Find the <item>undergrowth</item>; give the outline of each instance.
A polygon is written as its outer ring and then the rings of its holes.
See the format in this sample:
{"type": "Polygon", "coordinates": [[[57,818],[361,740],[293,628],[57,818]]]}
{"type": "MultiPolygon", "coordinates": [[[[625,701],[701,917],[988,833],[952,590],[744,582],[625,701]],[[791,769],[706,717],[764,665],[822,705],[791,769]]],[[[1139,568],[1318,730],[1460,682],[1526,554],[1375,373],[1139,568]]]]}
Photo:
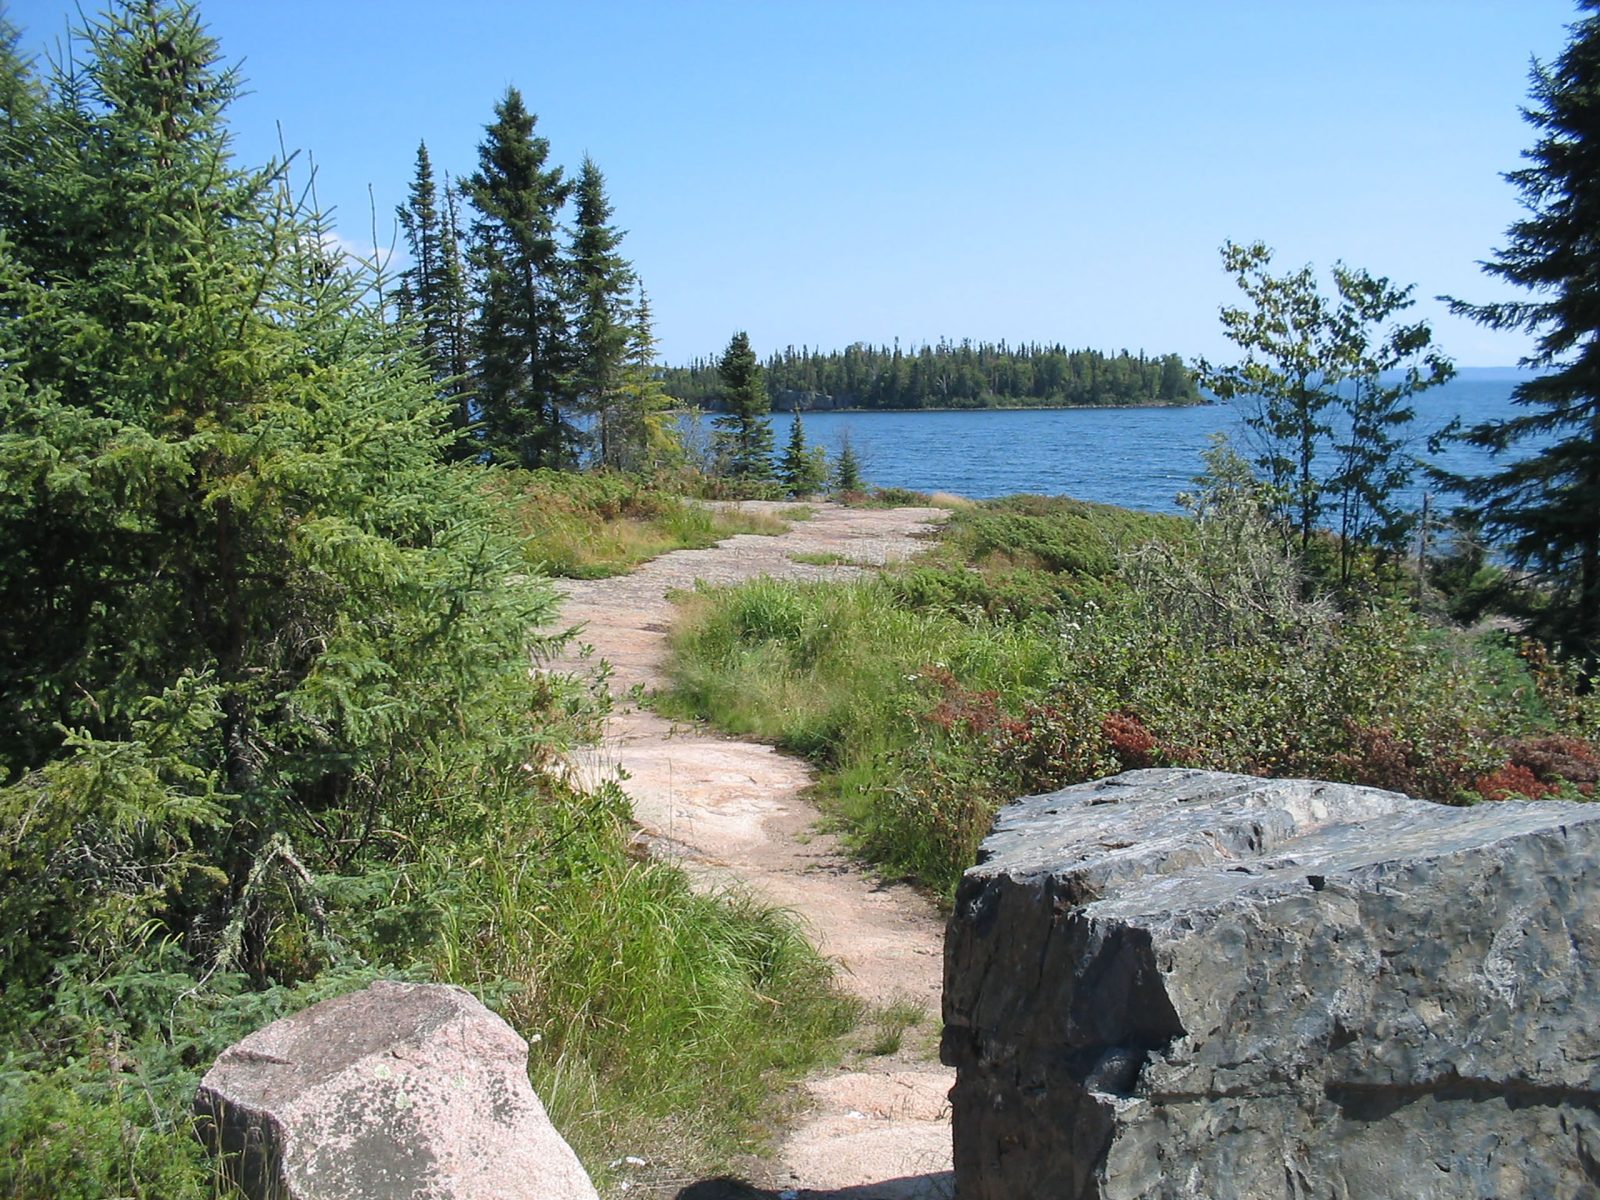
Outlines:
{"type": "Polygon", "coordinates": [[[946,893],[973,858],[998,806],[1014,798],[1137,767],[1175,764],[1272,776],[1307,776],[1381,786],[1452,804],[1505,796],[1588,795],[1595,786],[1600,707],[1534,647],[1428,623],[1394,594],[1311,599],[1296,559],[1246,495],[1207,496],[1191,521],[1029,496],[958,510],[933,555],[898,571],[847,583],[752,583],[689,597],[674,636],[673,692],[660,701],[668,710],[776,741],[822,765],[827,796],[863,854],[946,893]]]}

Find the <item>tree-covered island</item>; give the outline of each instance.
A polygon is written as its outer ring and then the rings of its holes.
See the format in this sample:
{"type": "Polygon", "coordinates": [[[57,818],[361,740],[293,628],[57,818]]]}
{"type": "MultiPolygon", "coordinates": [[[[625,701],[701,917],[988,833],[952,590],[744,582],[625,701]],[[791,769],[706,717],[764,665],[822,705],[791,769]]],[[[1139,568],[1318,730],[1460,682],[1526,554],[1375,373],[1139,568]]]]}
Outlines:
{"type": "MultiPolygon", "coordinates": [[[[1186,405],[1206,402],[1183,360],[1176,353],[1153,357],[1124,350],[1114,355],[1090,349],[1071,350],[1060,344],[944,341],[910,348],[855,343],[840,352],[790,347],[771,355],[764,364],[768,390],[774,409],[850,409],[887,410],[1186,405]]],[[[685,405],[708,408],[721,402],[717,360],[703,357],[686,366],[665,368],[663,377],[667,393],[685,405]]]]}

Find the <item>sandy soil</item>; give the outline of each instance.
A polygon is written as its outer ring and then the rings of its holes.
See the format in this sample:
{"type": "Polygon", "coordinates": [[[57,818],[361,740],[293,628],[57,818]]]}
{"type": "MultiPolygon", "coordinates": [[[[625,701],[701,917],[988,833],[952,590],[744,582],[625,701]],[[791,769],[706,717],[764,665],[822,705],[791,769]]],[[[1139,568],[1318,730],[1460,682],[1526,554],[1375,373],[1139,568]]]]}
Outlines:
{"type": "Polygon", "coordinates": [[[673,552],[613,580],[563,581],[562,623],[581,627],[570,657],[555,668],[585,671],[604,661],[617,704],[604,742],[573,765],[585,777],[614,776],[620,766],[641,832],[656,853],[678,862],[707,887],[733,883],[799,915],[821,952],[839,965],[842,985],[873,1006],[912,1000],[929,1014],[898,1053],[861,1060],[806,1081],[805,1115],[771,1162],[752,1164],[750,1181],[706,1180],[676,1192],[681,1200],[776,1196],[847,1200],[942,1200],[952,1194],[947,1093],[954,1074],[936,1063],[935,1044],[942,969],[942,921],[928,900],[903,885],[883,882],[858,869],[832,835],[817,832],[818,813],[802,795],[814,780],[807,764],[765,745],[687,730],[638,707],[629,700],[631,689],[660,687],[674,590],[755,578],[842,579],[912,555],[942,512],[924,508],[868,510],[820,504],[811,518],[778,537],[739,535],[711,549],[673,552]],[[796,562],[792,555],[833,555],[845,561],[827,566],[796,562]]]}

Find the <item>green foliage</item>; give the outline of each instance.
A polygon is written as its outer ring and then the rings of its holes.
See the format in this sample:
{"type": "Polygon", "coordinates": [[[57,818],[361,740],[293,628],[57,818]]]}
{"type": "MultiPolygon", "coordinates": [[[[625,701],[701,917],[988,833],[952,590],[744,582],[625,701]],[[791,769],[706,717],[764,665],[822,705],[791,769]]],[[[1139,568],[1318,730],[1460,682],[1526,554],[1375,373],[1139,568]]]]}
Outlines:
{"type": "Polygon", "coordinates": [[[101,1088],[85,1088],[82,1080],[90,1072],[69,1070],[50,1074],[27,1073],[0,1079],[0,1146],[12,1151],[0,1160],[0,1192],[17,1200],[101,1200],[112,1196],[143,1200],[204,1200],[227,1193],[219,1180],[213,1181],[200,1144],[190,1130],[149,1127],[149,1100],[136,1079],[115,1080],[113,1064],[102,1068],[109,1081],[101,1088]]]}
{"type": "Polygon", "coordinates": [[[454,194],[446,180],[444,210],[440,211],[438,191],[426,145],[419,142],[416,173],[406,204],[395,211],[413,262],[402,274],[398,305],[402,316],[414,322],[415,344],[433,380],[438,398],[449,404],[452,423],[460,436],[452,448],[453,455],[464,458],[475,452],[474,440],[466,436],[473,424],[470,387],[470,344],[465,266],[461,256],[459,222],[454,194]]]}
{"type": "Polygon", "coordinates": [[[681,471],[687,466],[687,455],[673,409],[674,403],[666,393],[656,363],[656,346],[648,297],[640,284],[635,299],[629,345],[619,399],[621,466],[634,470],[681,471]]]}
{"type": "Polygon", "coordinates": [[[1115,571],[1121,553],[1135,542],[1157,538],[1182,538],[1186,527],[1180,519],[1056,497],[1019,495],[957,510],[947,523],[941,541],[959,557],[988,571],[1009,566],[1020,566],[1083,579],[1103,579],[1115,571]]]}
{"type": "MultiPolygon", "coordinates": [[[[1527,609],[1538,629],[1593,676],[1600,668],[1600,358],[1595,351],[1600,328],[1591,297],[1600,256],[1593,234],[1600,212],[1600,139],[1593,134],[1600,101],[1600,18],[1589,14],[1571,28],[1571,42],[1553,64],[1533,64],[1531,105],[1522,114],[1540,132],[1524,167],[1505,176],[1519,192],[1527,214],[1508,229],[1508,242],[1484,265],[1488,274],[1535,292],[1538,298],[1476,305],[1452,300],[1452,310],[1497,329],[1519,329],[1538,334],[1535,352],[1523,361],[1544,373],[1518,385],[1512,396],[1523,411],[1514,417],[1482,423],[1466,432],[1467,442],[1499,453],[1528,442],[1540,448],[1479,477],[1452,481],[1476,512],[1487,535],[1501,543],[1510,560],[1541,593],[1527,609]]],[[[1593,15],[1596,3],[1585,0],[1580,7],[1593,15]]]]}
{"type": "Polygon", "coordinates": [[[637,281],[628,262],[617,252],[623,235],[611,222],[613,211],[605,192],[604,177],[597,165],[585,156],[576,187],[576,222],[569,254],[575,303],[572,325],[574,363],[573,390],[578,409],[592,418],[597,463],[612,469],[638,465],[644,460],[646,436],[643,412],[630,402],[635,396],[626,388],[628,361],[636,335],[628,303],[637,281]]]}
{"type": "Polygon", "coordinates": [[[725,1160],[748,1120],[764,1106],[771,1072],[804,1069],[849,1025],[854,1014],[792,922],[741,897],[696,895],[681,870],[630,855],[627,801],[613,784],[586,795],[547,782],[539,792],[491,810],[461,813],[447,835],[430,840],[387,892],[394,924],[436,931],[429,948],[436,977],[493,994],[502,1013],[532,1041],[530,1073],[553,1118],[590,1164],[603,1163],[619,1145],[647,1144],[666,1125],[680,1141],[674,1152],[703,1161],[725,1160]]]}
{"type": "Polygon", "coordinates": [[[847,432],[841,434],[839,448],[834,463],[831,483],[834,491],[845,495],[862,492],[864,485],[859,461],[852,442],[847,432]]]}
{"type": "Polygon", "coordinates": [[[599,578],[622,573],[634,565],[674,549],[707,547],[739,533],[776,534],[786,530],[783,517],[697,503],[684,494],[699,489],[699,481],[684,476],[656,478],[617,472],[505,471],[488,476],[485,486],[522,541],[524,561],[549,574],[577,578],[599,578]]]}
{"type": "Polygon", "coordinates": [[[789,439],[778,468],[778,479],[791,497],[806,497],[822,491],[827,483],[826,453],[824,448],[807,446],[800,412],[793,413],[789,439]]]}
{"type": "Polygon", "coordinates": [[[557,756],[594,725],[597,703],[574,680],[529,670],[548,656],[554,603],[477,465],[446,461],[458,435],[413,321],[387,326],[365,279],[326,255],[322,223],[296,200],[281,167],[243,171],[229,160],[223,110],[238,86],[189,8],[130,0],[93,25],[46,81],[9,62],[0,158],[0,576],[0,1020],[0,1191],[21,1196],[207,1196],[222,1186],[199,1156],[187,1115],[198,1074],[224,1046],[274,1017],[384,974],[469,980],[558,1051],[537,1068],[590,1148],[625,1100],[655,1124],[692,1096],[705,1145],[731,1137],[763,1093],[762,1072],[805,1062],[846,1017],[821,965],[784,920],[740,902],[692,896],[681,872],[633,861],[617,792],[578,795],[555,783],[557,756]]]}
{"type": "Polygon", "coordinates": [[[531,468],[567,466],[576,462],[578,431],[565,410],[572,355],[568,339],[565,280],[559,240],[559,214],[571,191],[559,167],[547,167],[549,141],[534,134],[537,118],[526,107],[519,90],[511,86],[494,108],[495,119],[479,146],[478,169],[464,181],[463,192],[478,214],[472,223],[468,255],[473,268],[477,303],[475,382],[476,403],[483,423],[485,447],[494,461],[531,468]]]}
{"type": "MultiPolygon", "coordinates": [[[[881,409],[1084,406],[1193,404],[1202,401],[1191,375],[1177,354],[1154,358],[1122,352],[1112,355],[1092,350],[1069,350],[1060,344],[1014,346],[964,340],[958,343],[943,341],[909,350],[853,344],[844,350],[825,353],[792,346],[767,358],[764,368],[769,394],[776,406],[881,409]]],[[[704,406],[716,398],[715,363],[700,358],[687,366],[665,371],[668,391],[685,404],[704,406]]]]}
{"type": "Polygon", "coordinates": [[[163,920],[177,894],[203,894],[228,880],[198,849],[224,825],[226,809],[214,775],[195,752],[222,720],[218,686],[185,674],[163,696],[146,701],[123,741],[102,741],[85,734],[69,734],[57,757],[0,791],[0,941],[9,1003],[0,1033],[21,1031],[7,1027],[45,999],[59,957],[70,953],[95,970],[105,970],[168,931],[163,920]]]}
{"type": "Polygon", "coordinates": [[[714,421],[716,454],[720,472],[738,479],[764,482],[773,479],[772,434],[769,415],[770,405],[763,381],[761,369],[745,333],[741,331],[734,334],[718,365],[723,410],[714,421]]]}
{"type": "Polygon", "coordinates": [[[442,461],[452,435],[425,370],[362,298],[365,284],[325,258],[316,216],[299,209],[277,171],[243,172],[229,165],[221,114],[236,85],[190,11],[131,3],[90,28],[75,77],[55,77],[24,162],[9,141],[0,174],[14,199],[0,290],[8,373],[0,385],[0,602],[31,630],[7,624],[0,731],[7,915],[20,942],[5,964],[6,993],[39,1002],[67,970],[107,973],[156,945],[181,945],[195,973],[235,964],[257,984],[302,978],[329,956],[276,935],[317,909],[291,887],[250,885],[262,863],[308,862],[318,875],[374,866],[429,831],[446,805],[516,783],[540,747],[504,725],[510,711],[554,745],[562,738],[560,702],[525,671],[553,602],[545,584],[510,574],[520,563],[468,470],[442,461]]]}
{"type": "Polygon", "coordinates": [[[1224,265],[1244,294],[1249,307],[1225,307],[1220,314],[1225,332],[1245,355],[1239,363],[1219,367],[1202,360],[1196,365],[1200,381],[1224,400],[1240,400],[1265,479],[1285,521],[1298,531],[1302,552],[1309,548],[1314,532],[1332,510],[1344,547],[1343,574],[1347,579],[1357,546],[1367,543],[1397,549],[1409,528],[1407,515],[1392,499],[1414,472],[1400,435],[1414,414],[1408,403],[1413,395],[1449,380],[1454,367],[1431,348],[1431,333],[1426,323],[1394,324],[1395,316],[1412,305],[1411,290],[1338,263],[1333,270],[1336,298],[1322,296],[1310,265],[1283,275],[1270,274],[1272,251],[1259,241],[1246,246],[1229,242],[1221,249],[1224,265]],[[1317,464],[1331,455],[1338,463],[1331,471],[1317,464]],[[1385,373],[1406,368],[1398,382],[1385,373]]]}
{"type": "Polygon", "coordinates": [[[1472,510],[1464,509],[1455,513],[1436,531],[1430,531],[1431,541],[1438,549],[1426,557],[1427,582],[1440,594],[1445,611],[1452,620],[1464,625],[1471,625],[1493,608],[1504,608],[1512,601],[1510,579],[1505,568],[1490,561],[1480,519],[1472,510]]]}
{"type": "Polygon", "coordinates": [[[1000,803],[1137,766],[1172,765],[1370,783],[1448,802],[1548,785],[1550,764],[1581,756],[1600,726],[1600,711],[1539,662],[1428,625],[1401,604],[1337,605],[1306,598],[1306,580],[1247,465],[1219,446],[1188,521],[1024,496],[954,513],[940,552],[929,561],[861,583],[796,585],[761,581],[694,598],[676,635],[672,711],[706,717],[725,727],[760,734],[813,757],[828,770],[826,786],[863,852],[942,891],[968,866],[1000,803]],[[1539,740],[1554,731],[1578,740],[1553,748],[1539,740]]]}

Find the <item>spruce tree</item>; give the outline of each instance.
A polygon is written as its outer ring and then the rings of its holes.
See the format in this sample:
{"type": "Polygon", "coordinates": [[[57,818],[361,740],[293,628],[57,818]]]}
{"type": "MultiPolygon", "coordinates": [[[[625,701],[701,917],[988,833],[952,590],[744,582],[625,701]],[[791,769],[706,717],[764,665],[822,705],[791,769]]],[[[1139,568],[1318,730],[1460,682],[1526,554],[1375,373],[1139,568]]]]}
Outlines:
{"type": "Polygon", "coordinates": [[[397,217],[413,263],[402,273],[399,301],[402,314],[413,323],[416,333],[415,343],[433,379],[437,395],[451,405],[452,420],[461,437],[452,449],[455,457],[471,456],[475,449],[465,435],[471,423],[465,320],[466,297],[454,202],[446,187],[446,208],[440,212],[438,192],[425,142],[418,145],[416,173],[405,205],[397,208],[397,217]]]}
{"type": "Polygon", "coordinates": [[[832,483],[835,491],[841,493],[852,493],[861,491],[864,485],[860,468],[860,464],[847,431],[840,436],[840,446],[835,460],[832,483]]]}
{"type": "Polygon", "coordinates": [[[621,467],[638,454],[640,414],[627,410],[628,395],[623,386],[631,339],[628,302],[635,280],[630,264],[617,251],[623,234],[610,223],[613,211],[605,193],[604,176],[591,158],[584,157],[576,189],[576,220],[570,254],[574,303],[571,328],[574,366],[573,391],[576,402],[591,419],[597,460],[607,467],[621,467]]]}
{"type": "Polygon", "coordinates": [[[400,303],[402,315],[418,322],[418,344],[427,358],[438,341],[436,331],[429,323],[427,314],[438,306],[431,292],[438,275],[440,224],[437,203],[437,190],[425,142],[419,142],[416,160],[416,172],[408,192],[407,203],[396,208],[396,217],[411,257],[411,265],[400,273],[400,303]]]}
{"type": "MultiPolygon", "coordinates": [[[[1533,610],[1537,626],[1560,650],[1575,658],[1592,678],[1600,663],[1600,240],[1600,17],[1589,15],[1572,27],[1572,40],[1553,64],[1533,64],[1530,105],[1523,114],[1539,133],[1533,148],[1524,152],[1527,165],[1505,176],[1520,192],[1527,214],[1508,228],[1507,242],[1485,265],[1486,273],[1537,293],[1534,299],[1481,304],[1452,300],[1452,310],[1494,328],[1524,330],[1538,335],[1534,351],[1521,362],[1543,373],[1517,386],[1512,397],[1522,411],[1509,418],[1482,423],[1466,431],[1467,442],[1498,454],[1535,443],[1539,448],[1484,475],[1454,482],[1481,517],[1483,528],[1543,592],[1533,610]]],[[[1594,14],[1600,1],[1582,0],[1582,8],[1594,14]]]]}
{"type": "Polygon", "coordinates": [[[620,422],[613,432],[613,440],[619,449],[622,468],[632,470],[658,470],[678,467],[683,463],[684,453],[680,432],[672,410],[674,402],[666,392],[656,360],[656,343],[653,332],[651,309],[644,288],[639,284],[632,309],[629,331],[628,355],[623,372],[622,403],[619,407],[620,422]]]}
{"type": "Polygon", "coordinates": [[[272,958],[260,924],[222,959],[217,940],[268,845],[293,845],[315,872],[340,874],[408,826],[420,838],[464,777],[522,776],[528,745],[509,747],[500,766],[461,761],[465,730],[493,730],[505,716],[489,702],[526,687],[530,629],[550,616],[546,589],[509,578],[511,553],[471,476],[439,461],[452,433],[416,353],[364,298],[369,288],[324,250],[328,227],[301,207],[280,165],[247,171],[231,162],[223,113],[239,87],[189,5],[118,3],[73,48],[70,73],[54,72],[41,107],[0,139],[0,651],[0,980],[8,1026],[33,990],[112,973],[107,965],[159,945],[161,972],[190,959],[292,981],[294,965],[272,958]]]}
{"type": "Polygon", "coordinates": [[[770,405],[761,368],[745,331],[734,334],[718,363],[721,400],[725,409],[714,420],[716,452],[723,471],[734,478],[765,482],[773,478],[773,436],[769,417],[770,405]]]}
{"type": "Polygon", "coordinates": [[[492,458],[531,467],[562,467],[577,460],[578,430],[567,411],[571,360],[565,312],[566,291],[559,238],[559,214],[570,192],[559,167],[547,167],[548,141],[534,133],[537,118],[527,110],[518,89],[511,87],[495,108],[495,117],[478,149],[479,169],[464,182],[464,192],[478,214],[472,224],[469,257],[476,276],[479,311],[476,332],[475,391],[486,447],[492,458]]]}
{"type": "Polygon", "coordinates": [[[789,438],[778,469],[778,477],[788,494],[795,497],[803,497],[817,492],[825,486],[827,478],[825,451],[820,447],[811,447],[807,444],[800,412],[797,408],[793,413],[789,438]]]}
{"type": "Polygon", "coordinates": [[[474,432],[474,436],[456,441],[453,448],[457,455],[469,456],[477,453],[481,439],[476,436],[472,367],[472,308],[468,293],[466,268],[461,247],[461,229],[458,196],[460,190],[446,173],[443,187],[444,209],[440,230],[439,328],[438,362],[447,373],[441,394],[452,404],[452,415],[457,428],[474,432]]]}

